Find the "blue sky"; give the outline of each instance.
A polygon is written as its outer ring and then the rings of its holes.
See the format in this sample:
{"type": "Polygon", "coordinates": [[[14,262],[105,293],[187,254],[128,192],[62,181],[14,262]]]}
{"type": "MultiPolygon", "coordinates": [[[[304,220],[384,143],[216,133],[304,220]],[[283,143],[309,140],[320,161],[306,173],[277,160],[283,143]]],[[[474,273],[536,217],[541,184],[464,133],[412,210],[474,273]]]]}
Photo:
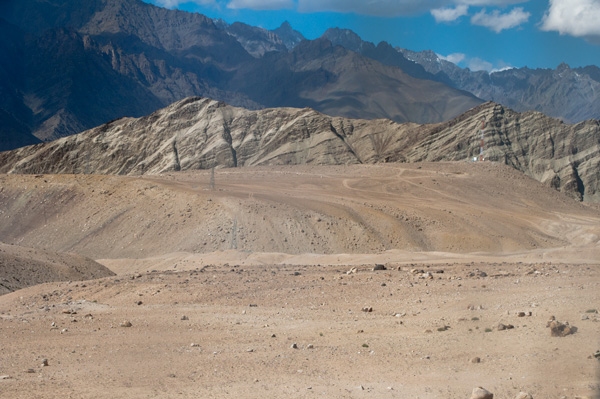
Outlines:
{"type": "Polygon", "coordinates": [[[143,0],[163,7],[201,13],[213,18],[221,18],[230,23],[238,21],[272,30],[286,20],[306,37],[312,39],[319,37],[330,27],[351,29],[365,40],[377,43],[382,41],[415,51],[432,50],[464,68],[495,70],[507,67],[554,68],[563,61],[573,67],[600,64],[600,0],[385,0],[143,0]]]}

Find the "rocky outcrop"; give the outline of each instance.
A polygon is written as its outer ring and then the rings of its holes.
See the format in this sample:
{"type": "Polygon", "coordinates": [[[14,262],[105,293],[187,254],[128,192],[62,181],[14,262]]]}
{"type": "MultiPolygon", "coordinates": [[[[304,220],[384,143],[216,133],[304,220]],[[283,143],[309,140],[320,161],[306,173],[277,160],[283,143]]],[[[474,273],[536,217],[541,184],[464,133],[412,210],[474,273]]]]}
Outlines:
{"type": "Polygon", "coordinates": [[[355,120],[324,115],[311,109],[279,108],[251,111],[206,98],[188,98],[143,118],[123,118],[77,135],[0,154],[0,172],[4,173],[149,174],[182,170],[263,165],[310,164],[333,165],[362,163],[470,160],[479,153],[481,120],[486,119],[484,159],[510,165],[541,182],[580,200],[600,202],[600,180],[597,172],[600,165],[600,121],[592,120],[573,125],[569,125],[535,112],[518,113],[494,103],[483,104],[447,123],[420,125],[411,123],[399,124],[389,120],[355,120]]]}

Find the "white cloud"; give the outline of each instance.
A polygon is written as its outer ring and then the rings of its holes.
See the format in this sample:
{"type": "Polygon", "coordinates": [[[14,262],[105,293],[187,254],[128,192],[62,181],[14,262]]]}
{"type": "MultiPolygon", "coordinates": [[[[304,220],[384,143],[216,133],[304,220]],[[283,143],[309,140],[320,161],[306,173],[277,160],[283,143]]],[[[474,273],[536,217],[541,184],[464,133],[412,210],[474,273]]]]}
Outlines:
{"type": "Polygon", "coordinates": [[[448,61],[455,64],[458,64],[465,60],[466,56],[465,54],[461,53],[454,53],[446,56],[441,55],[437,55],[442,59],[448,61]]]}
{"type": "Polygon", "coordinates": [[[503,67],[492,69],[490,73],[494,73],[501,72],[509,70],[516,69],[515,67],[511,66],[505,66],[503,67]]]}
{"type": "Polygon", "coordinates": [[[298,10],[301,12],[322,12],[329,11],[347,13],[353,13],[366,15],[385,16],[391,17],[411,14],[425,12],[431,9],[438,8],[454,3],[449,0],[346,0],[298,0],[298,10]]]}
{"type": "Polygon", "coordinates": [[[545,31],[556,31],[563,35],[570,35],[578,37],[600,37],[600,0],[550,0],[549,7],[542,20],[541,29],[545,31]]]}
{"type": "Polygon", "coordinates": [[[530,0],[456,0],[455,3],[459,4],[463,4],[473,6],[485,7],[486,6],[495,6],[502,7],[514,4],[518,4],[527,2],[530,0]]]}
{"type": "Polygon", "coordinates": [[[496,6],[501,7],[520,3],[524,3],[530,0],[297,0],[298,4],[298,11],[303,12],[322,12],[329,11],[345,13],[353,13],[367,15],[394,17],[429,12],[434,10],[447,9],[461,9],[465,6],[496,6]]]}
{"type": "Polygon", "coordinates": [[[446,8],[432,9],[431,12],[432,16],[435,18],[436,22],[449,22],[454,21],[462,16],[467,15],[468,9],[468,5],[459,5],[454,8],[450,7],[446,8]]]}
{"type": "Polygon", "coordinates": [[[227,7],[231,9],[243,9],[264,10],[268,10],[289,9],[294,8],[295,4],[292,0],[232,0],[228,3],[227,7]]]}
{"type": "Polygon", "coordinates": [[[488,71],[488,72],[493,70],[493,66],[492,63],[486,61],[476,57],[469,60],[468,67],[471,71],[479,71],[483,70],[488,71]]]}
{"type": "Polygon", "coordinates": [[[522,7],[516,7],[509,12],[504,14],[497,10],[493,10],[489,15],[484,8],[470,19],[472,24],[486,27],[498,33],[504,30],[513,28],[527,22],[531,14],[529,12],[525,12],[522,7]]]}
{"type": "Polygon", "coordinates": [[[178,7],[180,4],[192,2],[201,5],[215,5],[217,1],[213,0],[156,0],[156,5],[163,7],[172,9],[178,7]]]}

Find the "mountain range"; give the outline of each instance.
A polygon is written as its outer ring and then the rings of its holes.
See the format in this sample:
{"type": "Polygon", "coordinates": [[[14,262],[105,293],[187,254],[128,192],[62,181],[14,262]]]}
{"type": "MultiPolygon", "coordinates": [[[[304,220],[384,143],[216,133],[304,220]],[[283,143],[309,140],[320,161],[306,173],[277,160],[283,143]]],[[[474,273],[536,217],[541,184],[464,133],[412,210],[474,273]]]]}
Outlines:
{"type": "Polygon", "coordinates": [[[600,108],[596,92],[600,72],[596,66],[572,70],[564,66],[555,71],[505,70],[500,80],[497,73],[472,72],[440,59],[426,62],[428,53],[407,52],[383,42],[376,45],[364,41],[350,30],[330,29],[320,38],[308,41],[287,22],[272,31],[239,23],[230,24],[198,14],[160,8],[137,0],[91,0],[84,3],[74,0],[6,0],[0,3],[0,58],[10,61],[0,64],[0,151],[71,135],[121,117],[140,117],[189,96],[205,96],[252,110],[270,107],[309,107],[333,116],[368,119],[386,118],[398,122],[435,123],[447,121],[490,99],[520,111],[534,109],[570,122],[600,117],[600,108]],[[444,68],[435,70],[436,62],[444,68]]]}
{"type": "Polygon", "coordinates": [[[336,115],[355,117],[391,118],[398,121],[438,122],[455,116],[480,103],[475,96],[432,80],[416,80],[398,68],[391,68],[343,48],[334,48],[326,40],[302,41],[302,36],[285,24],[273,32],[239,23],[229,25],[198,14],[160,8],[137,0],[94,0],[83,3],[73,0],[8,0],[0,3],[2,58],[10,61],[3,72],[2,86],[11,96],[2,107],[5,111],[2,135],[7,137],[24,136],[23,143],[3,141],[1,151],[38,140],[48,141],[84,130],[122,116],[141,116],[188,96],[197,95],[206,96],[251,109],[278,106],[309,106],[336,115]]]}
{"type": "Polygon", "coordinates": [[[484,100],[500,103],[517,111],[535,110],[570,123],[576,123],[588,119],[600,119],[600,69],[596,66],[589,66],[582,68],[571,68],[563,62],[555,69],[508,68],[498,71],[472,71],[467,68],[462,68],[430,50],[418,52],[392,46],[384,41],[377,45],[362,40],[356,33],[345,29],[331,28],[322,35],[333,43],[385,64],[398,67],[413,77],[441,82],[455,88],[466,91],[484,100]]]}
{"type": "Polygon", "coordinates": [[[367,120],[332,117],[308,108],[275,108],[252,111],[205,98],[191,97],[141,118],[123,118],[76,135],[7,152],[0,153],[0,173],[49,174],[107,174],[134,175],[163,173],[172,171],[264,165],[294,165],[307,164],[326,165],[363,164],[386,162],[458,161],[470,160],[479,154],[481,121],[486,120],[484,159],[510,165],[531,177],[576,199],[600,203],[600,120],[591,120],[569,125],[534,111],[519,113],[491,102],[480,105],[452,120],[436,124],[397,123],[387,119],[367,120]]]}

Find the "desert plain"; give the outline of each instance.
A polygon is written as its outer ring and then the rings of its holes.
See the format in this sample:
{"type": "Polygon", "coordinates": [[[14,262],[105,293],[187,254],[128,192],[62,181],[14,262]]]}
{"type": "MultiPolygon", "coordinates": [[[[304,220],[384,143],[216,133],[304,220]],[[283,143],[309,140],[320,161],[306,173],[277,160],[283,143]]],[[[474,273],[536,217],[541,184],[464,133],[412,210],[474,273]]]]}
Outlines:
{"type": "Polygon", "coordinates": [[[535,398],[600,398],[600,314],[600,206],[578,202],[506,166],[494,163],[441,162],[433,163],[332,166],[273,166],[170,173],[151,176],[51,175],[0,175],[0,398],[469,398],[474,387],[482,386],[501,399],[526,392],[535,398]],[[574,333],[561,337],[551,336],[547,323],[552,317],[573,327],[574,333]]]}

